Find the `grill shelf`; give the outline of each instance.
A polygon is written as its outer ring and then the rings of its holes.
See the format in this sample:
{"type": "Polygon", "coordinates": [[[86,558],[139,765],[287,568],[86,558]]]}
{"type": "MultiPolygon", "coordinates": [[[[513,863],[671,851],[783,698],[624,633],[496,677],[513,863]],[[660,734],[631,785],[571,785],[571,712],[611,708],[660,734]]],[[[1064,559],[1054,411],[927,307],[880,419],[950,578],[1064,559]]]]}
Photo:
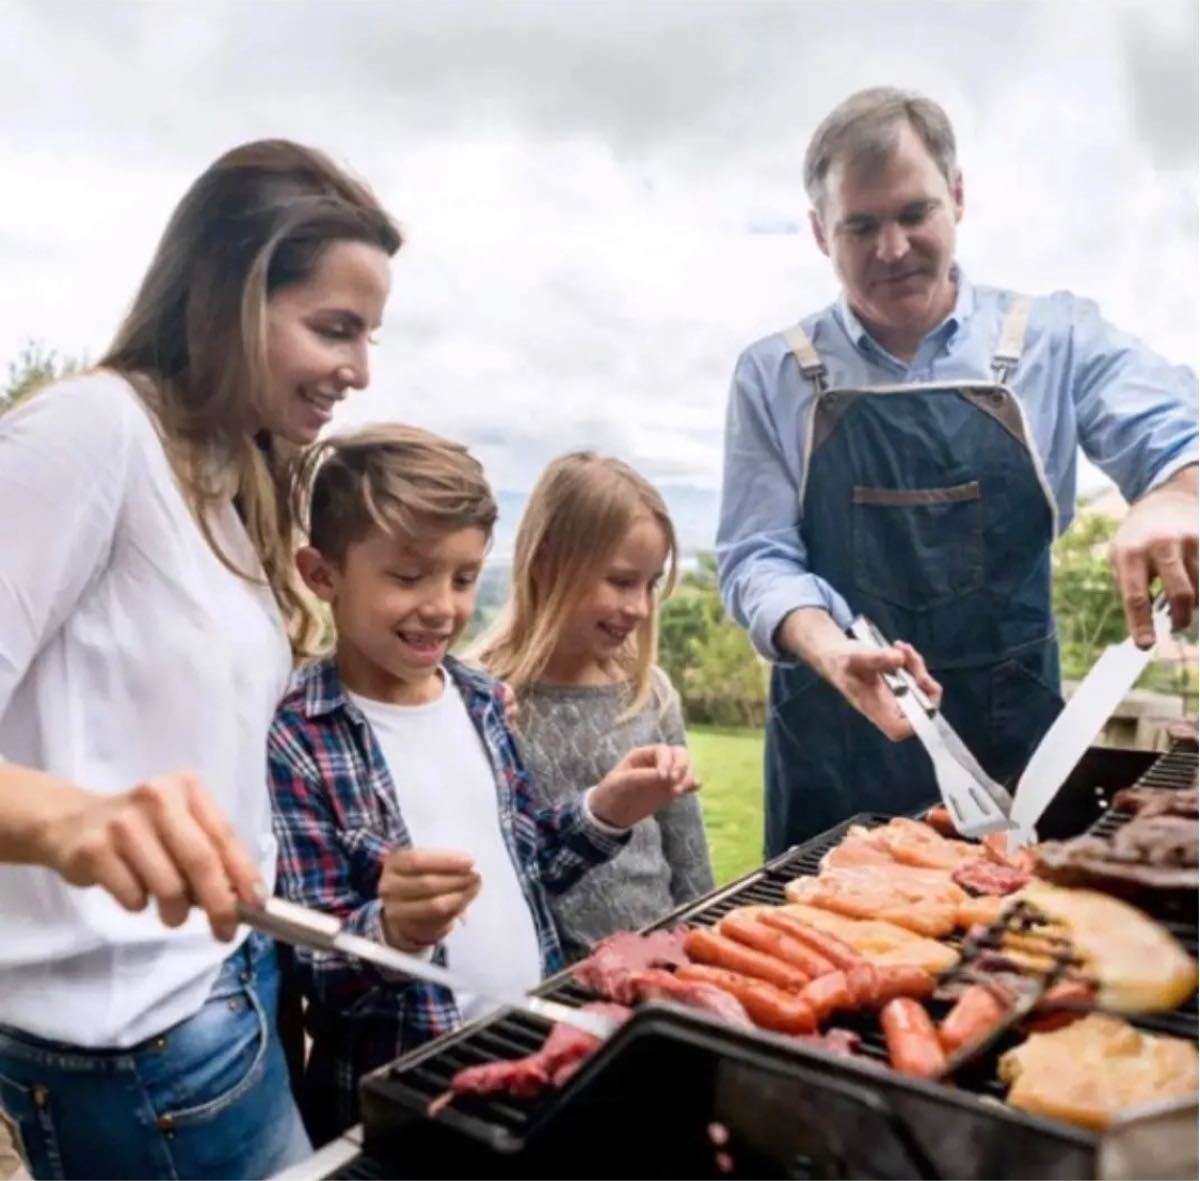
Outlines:
{"type": "MultiPolygon", "coordinates": [[[[1012,1034],[957,1075],[954,1087],[908,1079],[875,1068],[888,1060],[882,1033],[873,1014],[841,1016],[834,1023],[860,1035],[862,1058],[848,1060],[768,1034],[744,1034],[703,1014],[659,1004],[644,1007],[583,1066],[563,1090],[528,1102],[504,1096],[458,1097],[432,1121],[424,1116],[429,1103],[444,1092],[461,1067],[528,1055],[542,1045],[550,1022],[506,1010],[427,1045],[363,1080],[363,1106],[367,1154],[413,1166],[408,1175],[714,1176],[709,1146],[678,1142],[678,1173],[664,1157],[653,1174],[641,1152],[615,1156],[605,1151],[606,1132],[619,1130],[623,1144],[640,1143],[629,1129],[640,1108],[658,1103],[643,1077],[628,1075],[630,1062],[640,1060],[648,1076],[659,1066],[658,1091],[704,1075],[713,1090],[713,1061],[720,1057],[731,1071],[750,1070],[748,1077],[786,1079],[789,1104],[817,1089],[854,1109],[853,1123],[872,1123],[874,1141],[888,1141],[883,1158],[869,1166],[876,1176],[980,1175],[978,1161],[995,1176],[1089,1176],[1099,1138],[1081,1129],[1026,1114],[1002,1102],[1006,1090],[996,1077],[996,1058],[1020,1039],[1012,1034]],[[948,1158],[935,1150],[949,1138],[948,1158]]],[[[784,903],[784,885],[796,877],[816,875],[821,858],[855,825],[878,826],[892,817],[872,813],[858,815],[654,924],[654,930],[686,923],[712,925],[738,906],[784,903]]],[[[1189,787],[1196,775],[1196,751],[1170,751],[1145,771],[1139,785],[1189,787]]],[[[1140,1028],[1196,1039],[1196,996],[1175,1012],[1132,1019],[1140,1028]]],[[[818,1151],[812,1160],[759,1161],[762,1176],[834,1176],[818,1151]]],[[[564,972],[545,981],[537,994],[574,1006],[596,999],[564,972]]],[[[1194,957],[1198,951],[1195,919],[1164,923],[1194,957]]],[[[1107,810],[1088,831],[1108,836],[1131,817],[1107,810]]],[[[376,1177],[366,1157],[337,1176],[376,1177]]],[[[660,1139],[656,1119],[643,1128],[647,1137],[660,1139]]],[[[935,1019],[949,1006],[930,1002],[935,1019]]],[[[827,1112],[813,1115],[818,1124],[836,1117],[827,1112]]]]}

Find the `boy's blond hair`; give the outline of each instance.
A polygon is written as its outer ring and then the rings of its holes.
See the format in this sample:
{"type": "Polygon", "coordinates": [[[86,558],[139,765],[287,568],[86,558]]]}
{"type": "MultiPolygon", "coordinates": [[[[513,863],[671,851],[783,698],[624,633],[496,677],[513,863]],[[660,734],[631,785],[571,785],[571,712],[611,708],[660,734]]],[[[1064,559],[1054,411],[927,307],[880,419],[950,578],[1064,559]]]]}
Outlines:
{"type": "Polygon", "coordinates": [[[626,716],[639,710],[653,692],[653,670],[657,659],[658,603],[674,587],[678,549],[674,529],[662,496],[647,480],[622,461],[578,451],[561,457],[548,466],[530,496],[516,536],[511,595],[498,624],[479,644],[476,655],[495,676],[511,685],[518,696],[541,677],[560,641],[565,622],[591,583],[601,576],[624,537],[638,520],[651,519],[662,529],[668,553],[664,584],[655,596],[655,607],[615,658],[617,669],[630,682],[631,694],[626,716]]]}
{"type": "Polygon", "coordinates": [[[310,544],[328,560],[341,563],[348,549],[376,527],[400,541],[427,542],[464,528],[478,527],[490,538],[497,516],[497,506],[481,466],[463,446],[418,428],[395,424],[380,424],[332,437],[311,449],[298,485],[298,518],[307,522],[310,544]]]}

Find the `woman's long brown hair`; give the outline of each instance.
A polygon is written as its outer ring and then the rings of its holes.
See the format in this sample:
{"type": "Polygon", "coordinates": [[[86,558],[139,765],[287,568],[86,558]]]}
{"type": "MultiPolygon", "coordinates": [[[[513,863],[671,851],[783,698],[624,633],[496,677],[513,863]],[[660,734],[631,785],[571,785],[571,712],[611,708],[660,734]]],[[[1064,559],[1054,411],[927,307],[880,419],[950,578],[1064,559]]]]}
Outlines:
{"type": "Polygon", "coordinates": [[[291,488],[300,448],[256,430],[267,377],[266,306],[272,292],[309,279],[326,247],[341,239],[369,243],[392,255],[401,247],[401,234],[369,190],[320,152],[282,139],[245,144],[223,155],[195,181],[174,211],[130,309],[99,365],[125,375],[158,419],[169,458],[203,532],[219,559],[238,575],[254,580],[255,573],[239,569],[215,540],[207,519],[209,507],[232,494],[298,652],[310,651],[320,632],[320,622],[293,566],[297,530],[291,488]]]}

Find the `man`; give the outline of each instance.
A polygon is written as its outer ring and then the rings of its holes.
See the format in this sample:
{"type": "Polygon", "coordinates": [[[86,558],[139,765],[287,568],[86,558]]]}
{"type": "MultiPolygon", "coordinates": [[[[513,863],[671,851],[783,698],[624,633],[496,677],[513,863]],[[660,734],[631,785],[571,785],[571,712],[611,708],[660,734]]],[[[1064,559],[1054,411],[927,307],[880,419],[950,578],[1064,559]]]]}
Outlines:
{"type": "Polygon", "coordinates": [[[937,788],[926,756],[908,727],[880,674],[904,666],[941,702],[945,715],[994,779],[1012,781],[1061,707],[1057,648],[1050,602],[1050,545],[1073,516],[1077,443],[1119,486],[1131,506],[1111,548],[1112,561],[1131,634],[1142,647],[1151,644],[1150,583],[1159,579],[1178,627],[1190,621],[1197,594],[1197,438],[1195,378],[1102,321],[1094,304],[1063,292],[1035,299],[970,284],[953,259],[964,194],[952,129],[941,107],[918,95],[881,87],[852,95],[816,131],[804,161],[812,231],[844,288],[839,302],[746,349],[737,364],[727,416],[724,488],[717,550],[725,605],[773,665],[766,757],[766,849],[772,855],[860,811],[903,812],[933,801],[937,788]],[[866,614],[897,646],[870,651],[844,633],[856,613],[866,614]]]}

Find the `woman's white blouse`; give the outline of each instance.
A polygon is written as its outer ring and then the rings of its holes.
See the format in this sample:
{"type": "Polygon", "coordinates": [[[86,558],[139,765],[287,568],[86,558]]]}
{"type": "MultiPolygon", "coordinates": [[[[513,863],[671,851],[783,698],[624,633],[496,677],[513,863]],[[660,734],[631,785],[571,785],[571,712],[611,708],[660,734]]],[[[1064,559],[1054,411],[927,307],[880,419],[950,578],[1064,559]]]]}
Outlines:
{"type": "MultiPolygon", "coordinates": [[[[197,774],[273,884],[275,863],[266,769],[266,733],[290,672],[289,649],[280,614],[266,585],[241,579],[219,562],[190,513],[151,417],[129,384],[113,374],[98,373],[73,378],[39,393],[0,419],[0,759],[41,769],[97,793],[116,793],[158,774],[187,769],[197,774]]],[[[86,1047],[129,1047],[197,1011],[231,946],[216,942],[199,912],[174,931],[162,926],[153,908],[129,914],[99,888],[76,889],[41,867],[0,866],[0,1024],[86,1047]]],[[[212,513],[211,527],[239,568],[262,574],[231,501],[212,513]]]]}

